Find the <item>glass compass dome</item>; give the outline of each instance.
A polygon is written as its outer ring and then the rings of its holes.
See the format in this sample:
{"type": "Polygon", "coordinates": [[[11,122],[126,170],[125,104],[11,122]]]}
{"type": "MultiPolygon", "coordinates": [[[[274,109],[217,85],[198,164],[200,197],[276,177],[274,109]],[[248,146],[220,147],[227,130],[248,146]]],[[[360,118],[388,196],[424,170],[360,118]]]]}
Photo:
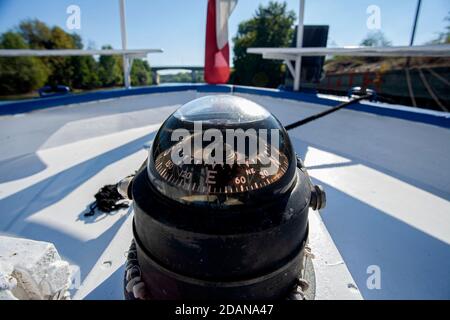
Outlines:
{"type": "Polygon", "coordinates": [[[147,170],[151,182],[161,194],[175,201],[197,205],[223,207],[246,204],[266,200],[268,195],[273,196],[287,191],[295,178],[296,159],[286,131],[277,119],[263,107],[249,100],[239,97],[227,95],[216,95],[199,98],[183,105],[164,122],[156,136],[150,151],[147,170]]]}

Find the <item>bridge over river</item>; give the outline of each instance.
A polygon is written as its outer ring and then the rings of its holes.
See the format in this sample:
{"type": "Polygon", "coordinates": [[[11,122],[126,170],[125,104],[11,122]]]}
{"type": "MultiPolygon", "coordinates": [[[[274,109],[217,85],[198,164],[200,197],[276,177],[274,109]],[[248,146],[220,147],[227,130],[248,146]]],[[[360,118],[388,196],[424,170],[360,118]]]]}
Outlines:
{"type": "Polygon", "coordinates": [[[159,79],[159,75],[158,72],[164,70],[183,70],[190,71],[191,73],[192,83],[198,82],[196,80],[197,72],[199,71],[203,71],[205,67],[201,66],[189,66],[183,65],[185,66],[153,66],[151,67],[153,84],[158,84],[160,83],[159,79]]]}

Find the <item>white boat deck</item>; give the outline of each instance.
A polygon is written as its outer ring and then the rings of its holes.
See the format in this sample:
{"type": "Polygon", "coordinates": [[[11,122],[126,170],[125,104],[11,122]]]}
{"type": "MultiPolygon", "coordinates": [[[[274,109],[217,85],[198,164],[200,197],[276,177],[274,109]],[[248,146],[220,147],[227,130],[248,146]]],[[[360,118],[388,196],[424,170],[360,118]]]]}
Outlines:
{"type": "MultiPolygon", "coordinates": [[[[450,130],[427,124],[344,109],[338,112],[291,131],[290,136],[296,150],[305,161],[315,182],[323,185],[327,194],[327,207],[320,213],[311,213],[311,245],[315,255],[314,264],[317,280],[317,298],[412,299],[450,299],[450,130]],[[368,266],[379,266],[381,273],[381,289],[371,289],[366,286],[368,266]]],[[[122,299],[123,262],[131,240],[131,210],[122,210],[115,214],[85,218],[83,214],[98,189],[105,184],[111,184],[136,170],[147,156],[143,146],[151,141],[162,121],[180,105],[201,95],[195,91],[133,96],[53,108],[17,115],[0,117],[0,233],[52,242],[64,258],[81,269],[81,286],[73,291],[75,299],[122,299]]],[[[242,95],[263,105],[277,116],[284,125],[325,109],[323,105],[252,95],[242,95]]]]}

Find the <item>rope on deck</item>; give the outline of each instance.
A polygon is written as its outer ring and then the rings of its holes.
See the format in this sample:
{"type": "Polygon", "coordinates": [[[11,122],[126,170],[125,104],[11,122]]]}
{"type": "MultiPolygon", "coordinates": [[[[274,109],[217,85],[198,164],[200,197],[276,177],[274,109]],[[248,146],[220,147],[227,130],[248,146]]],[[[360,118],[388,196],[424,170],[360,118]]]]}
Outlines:
{"type": "Polygon", "coordinates": [[[347,106],[355,103],[364,99],[367,99],[373,97],[373,93],[370,93],[353,99],[349,101],[342,103],[335,107],[331,108],[327,110],[311,116],[293,123],[286,126],[285,127],[286,130],[290,130],[306,124],[310,122],[318,119],[335,112],[347,106]]]}

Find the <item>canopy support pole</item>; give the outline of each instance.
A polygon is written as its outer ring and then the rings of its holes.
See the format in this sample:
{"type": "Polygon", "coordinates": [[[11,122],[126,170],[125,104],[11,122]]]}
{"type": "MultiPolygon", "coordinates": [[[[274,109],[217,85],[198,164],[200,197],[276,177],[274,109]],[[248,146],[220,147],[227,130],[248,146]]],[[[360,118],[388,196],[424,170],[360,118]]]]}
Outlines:
{"type": "MultiPolygon", "coordinates": [[[[121,31],[122,49],[125,50],[127,49],[127,37],[126,28],[125,7],[125,0],[119,0],[120,13],[121,31]]],[[[131,87],[130,75],[131,71],[131,62],[128,56],[127,55],[123,55],[123,67],[124,81],[124,85],[127,89],[131,87]]]]}
{"type": "MultiPolygon", "coordinates": [[[[297,40],[296,44],[297,48],[301,48],[303,43],[303,36],[304,16],[305,4],[305,0],[300,0],[299,13],[299,19],[297,29],[297,40]]],[[[303,56],[299,55],[296,58],[295,65],[295,69],[294,82],[293,87],[294,91],[299,91],[300,87],[301,71],[301,67],[302,57],[303,56]]]]}

